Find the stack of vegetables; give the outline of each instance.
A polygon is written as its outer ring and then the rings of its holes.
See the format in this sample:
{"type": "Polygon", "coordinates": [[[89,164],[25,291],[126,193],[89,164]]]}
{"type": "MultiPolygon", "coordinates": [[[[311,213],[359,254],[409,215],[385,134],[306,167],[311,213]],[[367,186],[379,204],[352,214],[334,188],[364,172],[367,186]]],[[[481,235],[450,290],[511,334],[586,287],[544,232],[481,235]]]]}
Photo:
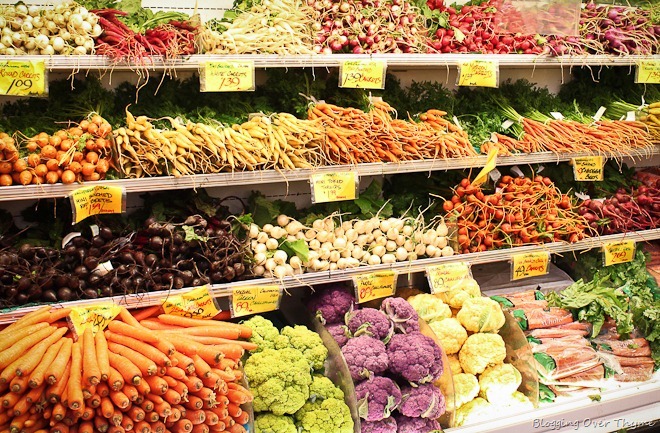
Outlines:
{"type": "Polygon", "coordinates": [[[445,413],[446,405],[444,394],[433,382],[439,379],[444,370],[442,350],[433,339],[421,333],[419,319],[411,305],[401,298],[388,298],[383,301],[380,308],[358,308],[352,295],[345,287],[337,285],[320,290],[310,298],[307,307],[323,322],[340,346],[355,385],[359,416],[364,420],[361,424],[362,432],[387,432],[424,433],[441,428],[437,420],[445,413]]]}
{"type": "Polygon", "coordinates": [[[245,374],[254,395],[253,407],[256,413],[255,426],[257,433],[353,433],[354,424],[350,410],[344,400],[344,392],[329,379],[322,374],[329,351],[324,345],[319,335],[302,325],[286,326],[279,331],[271,321],[261,316],[254,316],[242,324],[252,330],[250,341],[259,347],[245,362],[245,374]]]}
{"type": "MultiPolygon", "coordinates": [[[[503,338],[497,333],[505,322],[505,317],[498,303],[481,295],[479,285],[471,278],[466,278],[451,287],[448,291],[436,294],[421,293],[408,297],[408,301],[415,308],[420,318],[428,322],[446,353],[452,373],[454,392],[454,406],[448,407],[448,411],[454,411],[454,427],[481,422],[495,417],[503,411],[519,412],[533,409],[533,405],[527,396],[518,390],[522,383],[521,373],[512,365],[504,362],[506,357],[506,347],[503,338]]],[[[440,381],[439,386],[446,387],[446,382],[440,381]]]]}
{"type": "Polygon", "coordinates": [[[23,317],[0,332],[0,387],[3,391],[0,427],[3,431],[36,431],[46,429],[53,433],[67,433],[71,431],[91,433],[95,431],[117,433],[133,430],[140,433],[157,432],[243,432],[250,415],[239,406],[252,400],[252,394],[238,383],[241,378],[240,359],[246,349],[254,349],[254,345],[238,340],[252,335],[250,329],[240,325],[218,321],[189,319],[165,314],[139,321],[122,307],[118,318],[109,322],[107,330],[93,333],[91,326],[71,336],[63,319],[71,313],[68,308],[52,309],[44,307],[23,317]]]}

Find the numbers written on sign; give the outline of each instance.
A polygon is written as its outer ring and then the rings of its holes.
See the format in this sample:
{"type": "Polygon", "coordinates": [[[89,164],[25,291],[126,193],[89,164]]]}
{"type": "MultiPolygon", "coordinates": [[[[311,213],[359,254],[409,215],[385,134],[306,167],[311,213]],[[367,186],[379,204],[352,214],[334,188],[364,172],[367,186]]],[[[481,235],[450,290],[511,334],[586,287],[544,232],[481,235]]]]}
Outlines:
{"type": "Polygon", "coordinates": [[[366,302],[375,299],[391,296],[395,293],[397,281],[397,273],[393,271],[383,271],[369,274],[360,275],[353,277],[358,303],[366,302]]]}
{"type": "Polygon", "coordinates": [[[72,326],[75,333],[80,336],[86,328],[91,328],[93,334],[104,330],[107,326],[119,313],[122,307],[117,305],[116,304],[102,304],[85,307],[72,307],[68,319],[69,322],[72,326]]]}
{"type": "Polygon", "coordinates": [[[473,61],[461,62],[460,67],[458,83],[459,86],[468,86],[491,87],[495,88],[498,87],[499,73],[499,67],[497,62],[485,60],[471,60],[473,61]]]}
{"type": "Polygon", "coordinates": [[[636,243],[633,241],[622,241],[618,242],[612,242],[603,244],[604,264],[606,266],[629,262],[634,259],[636,248],[636,243]]]}
{"type": "Polygon", "coordinates": [[[0,94],[21,96],[38,95],[46,94],[45,75],[45,66],[43,61],[6,61],[0,63],[0,94]]]}
{"type": "Polygon", "coordinates": [[[239,317],[247,315],[261,313],[271,311],[278,309],[282,294],[281,288],[275,284],[268,286],[261,286],[237,288],[233,289],[232,293],[231,310],[233,317],[239,317]]]}
{"type": "Polygon", "coordinates": [[[351,60],[342,62],[340,69],[340,79],[339,86],[348,88],[384,89],[385,81],[386,62],[373,60],[351,60]]]}
{"type": "Polygon", "coordinates": [[[604,176],[604,158],[601,156],[591,156],[589,157],[573,158],[574,177],[576,181],[602,181],[604,176]]]}
{"type": "Polygon", "coordinates": [[[315,203],[320,203],[355,199],[358,183],[358,178],[356,172],[335,172],[329,173],[312,174],[311,178],[313,201],[315,203]]]}
{"type": "Polygon", "coordinates": [[[660,84],[660,61],[656,60],[643,60],[638,63],[636,71],[636,83],[655,84],[660,84]]]}
{"type": "Polygon", "coordinates": [[[548,273],[548,269],[550,254],[547,252],[535,252],[533,253],[519,254],[512,256],[512,280],[516,280],[531,277],[545,275],[548,273]]]}
{"type": "Polygon", "coordinates": [[[221,92],[244,91],[254,90],[254,63],[250,61],[241,62],[227,61],[225,62],[208,62],[204,64],[203,75],[203,79],[201,91],[206,92],[221,92]]]}
{"type": "Polygon", "coordinates": [[[74,223],[77,223],[92,215],[96,215],[118,213],[124,212],[126,207],[125,198],[125,188],[117,186],[106,186],[98,185],[96,186],[79,188],[71,192],[70,198],[74,215],[74,223]]]}
{"type": "Polygon", "coordinates": [[[214,300],[210,294],[207,286],[203,286],[194,289],[187,293],[171,297],[165,300],[163,304],[163,309],[166,313],[191,318],[206,319],[210,319],[216,316],[219,312],[214,300]]]}

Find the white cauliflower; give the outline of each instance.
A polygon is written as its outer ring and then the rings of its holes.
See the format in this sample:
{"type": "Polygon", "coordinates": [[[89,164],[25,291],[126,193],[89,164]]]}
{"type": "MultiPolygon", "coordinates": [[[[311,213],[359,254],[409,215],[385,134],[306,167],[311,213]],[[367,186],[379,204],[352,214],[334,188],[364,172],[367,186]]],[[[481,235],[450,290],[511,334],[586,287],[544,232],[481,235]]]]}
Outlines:
{"type": "Polygon", "coordinates": [[[475,375],[464,373],[460,373],[453,376],[454,390],[454,401],[456,408],[458,408],[471,401],[479,395],[479,386],[477,377],[475,375]]]}
{"type": "Polygon", "coordinates": [[[457,284],[448,291],[446,292],[438,293],[437,296],[452,308],[460,309],[465,301],[466,300],[472,298],[481,297],[481,292],[478,283],[472,278],[468,278],[463,280],[460,284],[457,284]]]}
{"type": "Polygon", "coordinates": [[[463,345],[459,353],[459,361],[464,372],[472,374],[480,374],[488,367],[502,363],[506,357],[506,347],[504,341],[500,335],[488,333],[477,333],[469,336],[463,345]]]}
{"type": "Polygon", "coordinates": [[[481,332],[496,332],[505,324],[505,317],[503,312],[499,303],[487,297],[481,297],[477,298],[470,298],[465,301],[462,306],[456,317],[467,331],[478,333],[481,332]]]}
{"type": "Polygon", "coordinates": [[[434,321],[452,317],[451,308],[440,299],[434,295],[425,293],[421,293],[407,298],[408,301],[418,314],[420,318],[428,323],[430,323],[434,321]]]}
{"type": "Polygon", "coordinates": [[[482,398],[478,397],[457,409],[455,416],[455,427],[487,421],[497,416],[499,411],[497,407],[488,402],[482,398]]]}
{"type": "Polygon", "coordinates": [[[501,401],[495,401],[491,403],[498,407],[505,408],[505,410],[510,413],[519,413],[533,410],[534,408],[533,404],[528,397],[521,392],[515,391],[512,395],[505,399],[501,401]]]}
{"type": "Polygon", "coordinates": [[[486,368],[479,378],[479,385],[480,389],[479,396],[491,403],[501,402],[505,400],[510,399],[514,392],[518,389],[522,382],[522,377],[519,371],[511,364],[499,364],[486,368]]]}
{"type": "Polygon", "coordinates": [[[463,372],[460,363],[458,356],[458,354],[447,355],[448,364],[451,371],[452,375],[455,375],[463,372]]]}
{"type": "Polygon", "coordinates": [[[456,318],[445,318],[443,319],[434,321],[429,324],[430,327],[440,342],[442,347],[448,355],[458,353],[468,336],[466,330],[456,318]]]}

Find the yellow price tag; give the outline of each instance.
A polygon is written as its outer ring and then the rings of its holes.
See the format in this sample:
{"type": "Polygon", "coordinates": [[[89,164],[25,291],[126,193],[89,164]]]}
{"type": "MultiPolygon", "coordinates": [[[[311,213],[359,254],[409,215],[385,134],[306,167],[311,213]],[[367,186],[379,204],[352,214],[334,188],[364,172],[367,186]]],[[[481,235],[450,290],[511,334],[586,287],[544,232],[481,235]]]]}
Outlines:
{"type": "Polygon", "coordinates": [[[498,149],[495,147],[490,150],[488,154],[486,163],[484,167],[475,178],[472,182],[472,185],[477,186],[483,184],[487,179],[490,172],[496,167],[497,161],[498,149]]]}
{"type": "Polygon", "coordinates": [[[471,278],[470,265],[466,262],[454,262],[430,267],[427,270],[427,277],[430,287],[432,293],[440,293],[447,292],[466,279],[471,278]]]}
{"type": "Polygon", "coordinates": [[[574,177],[575,181],[602,181],[604,178],[604,164],[605,162],[603,156],[590,156],[588,157],[572,158],[574,177]]]}
{"type": "Polygon", "coordinates": [[[262,313],[279,309],[282,292],[281,288],[276,285],[270,285],[268,286],[259,286],[234,288],[232,291],[231,307],[232,317],[239,317],[247,315],[262,313]]]}
{"type": "Polygon", "coordinates": [[[635,241],[629,240],[630,241],[625,241],[605,243],[603,246],[604,260],[604,265],[608,266],[616,264],[631,262],[634,258],[636,249],[636,245],[635,241]]]}
{"type": "Polygon", "coordinates": [[[0,61],[0,94],[19,96],[28,96],[47,95],[45,64],[44,61],[17,61],[10,60],[6,61],[0,61]]]}
{"type": "Polygon", "coordinates": [[[312,198],[314,203],[319,203],[349,200],[355,200],[358,182],[357,174],[354,172],[333,172],[331,173],[322,173],[312,174],[311,178],[312,192],[312,198]]]}
{"type": "Polygon", "coordinates": [[[244,91],[251,91],[255,90],[255,84],[254,77],[255,73],[253,61],[223,61],[219,62],[207,62],[203,65],[201,85],[200,90],[203,92],[221,92],[244,91]]]}
{"type": "Polygon", "coordinates": [[[220,311],[217,307],[214,300],[210,294],[207,285],[193,289],[192,291],[179,295],[168,297],[164,302],[162,306],[165,313],[191,318],[204,319],[210,319],[216,316],[220,311]]]}
{"type": "Polygon", "coordinates": [[[512,255],[512,280],[516,280],[531,277],[546,275],[548,272],[548,268],[550,256],[549,252],[540,251],[531,253],[512,255]]]}
{"type": "Polygon", "coordinates": [[[497,88],[499,85],[499,66],[497,61],[487,60],[472,60],[459,63],[460,68],[459,73],[458,86],[472,86],[497,88]]]}
{"type": "Polygon", "coordinates": [[[91,328],[93,334],[103,331],[107,327],[108,323],[114,319],[120,312],[122,307],[111,303],[100,304],[83,307],[72,307],[68,317],[68,321],[76,335],[81,336],[85,329],[91,328]]]}
{"type": "Polygon", "coordinates": [[[636,70],[636,78],[635,83],[660,84],[660,60],[640,60],[637,65],[636,70]]]}
{"type": "Polygon", "coordinates": [[[92,215],[109,214],[116,214],[125,212],[126,208],[125,197],[125,188],[118,186],[108,186],[98,185],[96,186],[84,187],[76,189],[70,193],[70,198],[74,215],[74,224],[79,222],[92,215]]]}
{"type": "Polygon", "coordinates": [[[363,303],[375,299],[384,298],[395,294],[397,283],[397,273],[394,271],[382,271],[369,274],[358,275],[353,277],[358,303],[363,303]]]}
{"type": "Polygon", "coordinates": [[[386,62],[381,60],[348,60],[341,63],[340,70],[339,87],[348,88],[380,89],[384,89],[386,72],[386,62]]]}

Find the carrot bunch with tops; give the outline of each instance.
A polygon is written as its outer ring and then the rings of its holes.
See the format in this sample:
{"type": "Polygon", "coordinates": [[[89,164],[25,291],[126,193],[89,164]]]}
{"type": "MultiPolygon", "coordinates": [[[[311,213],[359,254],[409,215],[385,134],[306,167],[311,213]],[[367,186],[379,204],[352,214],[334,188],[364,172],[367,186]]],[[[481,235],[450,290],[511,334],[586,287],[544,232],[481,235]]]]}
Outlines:
{"type": "Polygon", "coordinates": [[[74,339],[64,321],[70,310],[66,308],[54,309],[45,307],[26,315],[0,332],[0,433],[120,433],[130,431],[141,433],[184,433],[243,432],[250,415],[240,407],[252,401],[252,394],[238,382],[242,377],[240,360],[245,350],[254,350],[256,345],[239,339],[250,337],[252,331],[248,327],[228,322],[191,319],[165,314],[139,321],[124,307],[117,318],[109,323],[105,331],[94,334],[88,328],[74,339]]]}

